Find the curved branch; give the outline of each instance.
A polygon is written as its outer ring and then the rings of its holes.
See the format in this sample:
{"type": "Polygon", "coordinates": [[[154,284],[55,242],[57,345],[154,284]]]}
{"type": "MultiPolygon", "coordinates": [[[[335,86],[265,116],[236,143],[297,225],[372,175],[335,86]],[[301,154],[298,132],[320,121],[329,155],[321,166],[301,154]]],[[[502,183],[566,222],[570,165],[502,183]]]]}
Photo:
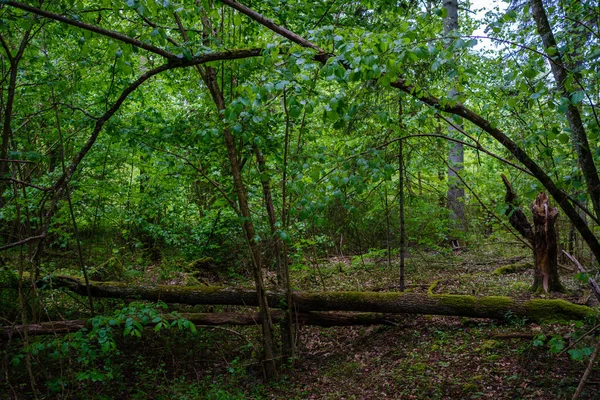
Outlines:
{"type": "Polygon", "coordinates": [[[168,59],[172,59],[176,58],[176,55],[160,48],[131,37],[93,25],[83,22],[75,20],[70,18],[21,3],[13,1],[7,1],[5,4],[37,15],[57,21],[102,35],[146,50],[159,55],[168,59]]]}
{"type": "Polygon", "coordinates": [[[315,44],[287,29],[276,24],[272,21],[253,10],[242,4],[231,0],[219,0],[223,3],[237,10],[276,33],[304,47],[310,48],[317,51],[319,53],[315,58],[319,61],[324,63],[324,62],[333,55],[327,53],[327,52],[315,44]]]}

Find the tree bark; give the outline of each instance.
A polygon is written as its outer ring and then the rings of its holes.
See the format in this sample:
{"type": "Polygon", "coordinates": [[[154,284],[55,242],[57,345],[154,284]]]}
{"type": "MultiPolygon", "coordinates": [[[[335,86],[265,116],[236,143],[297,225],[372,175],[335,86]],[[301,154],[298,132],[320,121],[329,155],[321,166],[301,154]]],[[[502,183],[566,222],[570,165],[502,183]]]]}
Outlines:
{"type": "MultiPolygon", "coordinates": [[[[398,199],[399,197],[400,231],[400,273],[399,288],[402,293],[405,289],[405,236],[406,238],[405,229],[405,209],[404,186],[404,165],[403,144],[403,140],[399,140],[398,155],[398,170],[399,190],[398,199]]],[[[399,97],[398,111],[399,125],[403,128],[403,108],[402,99],[399,97]]],[[[419,178],[419,188],[421,183],[419,178]]]]}
{"type": "Polygon", "coordinates": [[[549,206],[549,197],[543,192],[538,195],[532,206],[533,222],[533,228],[517,203],[517,196],[506,176],[500,174],[506,189],[505,202],[508,206],[506,213],[512,226],[532,245],[534,256],[534,280],[531,290],[535,292],[542,291],[546,293],[553,292],[561,292],[565,290],[560,282],[558,271],[558,255],[557,234],[555,228],[555,223],[558,216],[558,208],[549,206]]]}
{"type": "MultiPolygon", "coordinates": [[[[498,296],[482,297],[463,295],[441,294],[423,294],[392,292],[312,292],[296,291],[291,294],[295,308],[298,312],[319,311],[345,311],[408,314],[421,314],[459,316],[479,318],[495,318],[502,319],[509,312],[514,316],[534,321],[561,320],[577,320],[585,318],[592,312],[591,308],[573,304],[563,300],[546,300],[542,299],[524,300],[498,296]]],[[[92,297],[136,299],[195,305],[225,305],[258,306],[260,298],[255,290],[214,287],[175,287],[171,286],[131,285],[115,282],[90,282],[92,297]]],[[[83,296],[87,295],[85,283],[80,279],[67,276],[59,276],[52,279],[53,287],[63,287],[83,296]]],[[[284,293],[267,291],[265,294],[270,307],[277,308],[286,307],[284,293]]]]}
{"type": "MultiPolygon", "coordinates": [[[[571,142],[577,154],[579,163],[590,195],[596,216],[600,218],[600,178],[594,162],[579,109],[576,105],[570,101],[566,112],[566,116],[571,132],[571,142]]],[[[571,100],[573,93],[566,85],[568,77],[568,71],[563,61],[563,57],[555,39],[544,8],[542,0],[531,0],[530,2],[532,15],[546,52],[551,61],[550,66],[558,89],[563,97],[571,100]],[[552,49],[552,55],[548,50],[552,49]]]]}
{"type": "MultiPolygon", "coordinates": [[[[465,209],[464,204],[465,190],[458,177],[464,167],[464,148],[462,143],[456,142],[451,142],[448,154],[448,177],[447,206],[450,211],[451,232],[450,236],[452,240],[456,244],[455,248],[459,247],[456,235],[457,231],[463,231],[465,227],[465,209]]],[[[449,36],[457,33],[458,27],[458,0],[444,0],[443,6],[447,13],[444,19],[444,35],[447,37],[445,41],[445,47],[449,48],[453,41],[449,36]]],[[[455,138],[457,130],[452,126],[448,126],[448,136],[455,138]]],[[[458,93],[455,87],[452,87],[447,95],[452,98],[456,97],[458,93]]]]}
{"type": "Polygon", "coordinates": [[[564,291],[559,279],[558,270],[558,253],[557,236],[555,228],[555,223],[558,216],[558,209],[555,207],[550,207],[548,196],[542,192],[537,197],[532,206],[533,220],[534,226],[532,243],[534,248],[534,282],[532,288],[534,292],[542,291],[546,293],[551,292],[564,291]]]}

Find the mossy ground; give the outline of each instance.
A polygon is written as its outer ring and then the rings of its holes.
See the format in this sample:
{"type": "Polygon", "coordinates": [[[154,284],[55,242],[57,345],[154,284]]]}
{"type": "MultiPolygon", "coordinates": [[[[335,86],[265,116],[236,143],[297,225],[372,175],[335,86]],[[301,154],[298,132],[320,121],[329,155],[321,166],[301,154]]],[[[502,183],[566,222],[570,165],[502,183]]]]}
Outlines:
{"type": "MultiPolygon", "coordinates": [[[[569,337],[575,329],[571,323],[541,325],[507,315],[504,321],[451,317],[406,315],[401,322],[391,326],[319,328],[303,326],[298,333],[298,357],[293,367],[284,368],[280,379],[267,384],[263,383],[255,349],[260,347],[258,327],[219,327],[198,329],[196,334],[167,331],[158,333],[146,332],[141,339],[129,337],[117,339],[118,355],[111,360],[113,377],[105,381],[77,380],[77,371],[41,355],[34,359],[38,389],[48,398],[133,399],[375,399],[386,398],[409,399],[560,399],[571,397],[586,366],[585,362],[572,361],[567,355],[556,356],[549,353],[547,345],[533,347],[531,337],[539,334],[569,337]],[[60,375],[68,384],[62,390],[47,384],[60,375]],[[528,333],[529,338],[497,338],[497,334],[528,333]]],[[[492,274],[498,267],[527,259],[526,250],[504,255],[501,250],[472,250],[460,253],[411,250],[406,262],[406,281],[409,292],[479,296],[506,296],[528,299],[535,298],[529,290],[532,280],[531,270],[507,275],[492,274]]],[[[385,257],[368,255],[361,257],[338,257],[320,260],[318,265],[295,265],[292,269],[293,286],[297,289],[312,290],[398,291],[398,259],[389,266],[385,257]]],[[[144,264],[134,262],[126,270],[127,279],[134,282],[180,285],[193,278],[186,275],[184,261],[163,259],[162,264],[144,264]]],[[[0,383],[0,398],[31,398],[26,369],[10,366],[10,355],[19,345],[19,339],[1,345],[3,375],[11,379],[0,383]]],[[[561,277],[570,294],[544,296],[578,302],[587,301],[586,288],[566,274],[561,277]]],[[[251,279],[243,274],[223,275],[218,283],[225,286],[251,286],[251,279]]],[[[583,394],[584,399],[596,399],[600,370],[596,367],[583,394]]],[[[188,307],[171,307],[183,311],[234,311],[242,308],[233,306],[188,307]]],[[[54,303],[61,308],[77,308],[77,302],[68,296],[54,293],[54,303]]],[[[102,300],[97,303],[99,309],[108,311],[120,306],[117,300],[102,300]]],[[[96,364],[99,369],[107,366],[105,360],[96,364]]]]}

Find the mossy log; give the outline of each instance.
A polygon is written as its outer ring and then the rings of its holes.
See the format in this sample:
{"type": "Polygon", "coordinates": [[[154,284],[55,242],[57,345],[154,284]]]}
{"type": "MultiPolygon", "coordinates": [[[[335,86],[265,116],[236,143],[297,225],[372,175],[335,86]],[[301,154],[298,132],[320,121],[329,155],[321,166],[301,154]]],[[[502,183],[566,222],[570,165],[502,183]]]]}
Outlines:
{"type": "MultiPolygon", "coordinates": [[[[319,311],[344,311],[401,314],[424,314],[503,319],[509,313],[512,317],[526,318],[530,321],[557,321],[580,320],[594,312],[590,308],[561,300],[541,299],[523,300],[500,296],[479,296],[440,294],[429,293],[425,294],[390,292],[315,292],[295,291],[292,296],[295,310],[300,312],[319,311]]],[[[230,305],[257,306],[257,296],[255,290],[217,287],[184,287],[153,285],[132,285],[115,282],[90,282],[90,292],[94,297],[136,299],[193,305],[230,305]]],[[[87,296],[86,284],[78,278],[64,276],[52,278],[53,287],[64,287],[80,295],[87,296]]],[[[266,292],[270,308],[285,308],[285,295],[277,292],[266,292]]]]}
{"type": "Polygon", "coordinates": [[[533,269],[533,264],[529,262],[525,262],[523,263],[519,263],[509,264],[498,268],[493,271],[493,275],[504,275],[523,272],[533,269]]]}
{"type": "MultiPolygon", "coordinates": [[[[299,324],[324,327],[345,326],[396,325],[402,321],[402,317],[397,314],[367,313],[339,312],[299,312],[294,315],[294,321],[299,324]]],[[[181,316],[198,326],[219,326],[223,325],[244,326],[259,325],[261,321],[259,313],[255,312],[247,313],[223,312],[219,313],[185,313],[181,316]]],[[[41,335],[64,334],[85,328],[92,329],[90,320],[66,320],[64,321],[52,321],[26,325],[28,335],[41,335]]],[[[24,325],[0,326],[0,337],[23,335],[24,325]]],[[[284,312],[275,309],[271,314],[273,323],[280,323],[284,321],[284,312]]],[[[150,324],[146,328],[153,328],[155,324],[150,324]]]]}

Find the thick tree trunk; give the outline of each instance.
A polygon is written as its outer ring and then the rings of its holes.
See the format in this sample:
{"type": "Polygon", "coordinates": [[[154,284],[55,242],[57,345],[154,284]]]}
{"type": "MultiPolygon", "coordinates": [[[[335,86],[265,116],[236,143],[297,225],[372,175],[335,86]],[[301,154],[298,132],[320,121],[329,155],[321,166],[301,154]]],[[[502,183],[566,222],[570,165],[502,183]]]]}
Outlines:
{"type": "MultiPolygon", "coordinates": [[[[592,312],[589,308],[560,300],[522,300],[499,296],[481,297],[464,295],[436,294],[423,294],[392,292],[310,292],[296,291],[291,294],[295,308],[298,312],[319,311],[344,311],[409,314],[447,315],[480,318],[495,318],[502,319],[507,313],[533,321],[583,319],[592,312]]],[[[186,287],[135,285],[113,282],[91,282],[90,288],[93,296],[109,298],[134,298],[144,300],[195,305],[226,305],[257,306],[259,298],[255,290],[214,287],[186,287]]],[[[87,295],[85,283],[77,278],[65,276],[54,277],[52,283],[54,287],[64,287],[83,296],[87,295]]],[[[270,307],[276,308],[285,307],[285,294],[266,291],[266,295],[270,307]]]]}

